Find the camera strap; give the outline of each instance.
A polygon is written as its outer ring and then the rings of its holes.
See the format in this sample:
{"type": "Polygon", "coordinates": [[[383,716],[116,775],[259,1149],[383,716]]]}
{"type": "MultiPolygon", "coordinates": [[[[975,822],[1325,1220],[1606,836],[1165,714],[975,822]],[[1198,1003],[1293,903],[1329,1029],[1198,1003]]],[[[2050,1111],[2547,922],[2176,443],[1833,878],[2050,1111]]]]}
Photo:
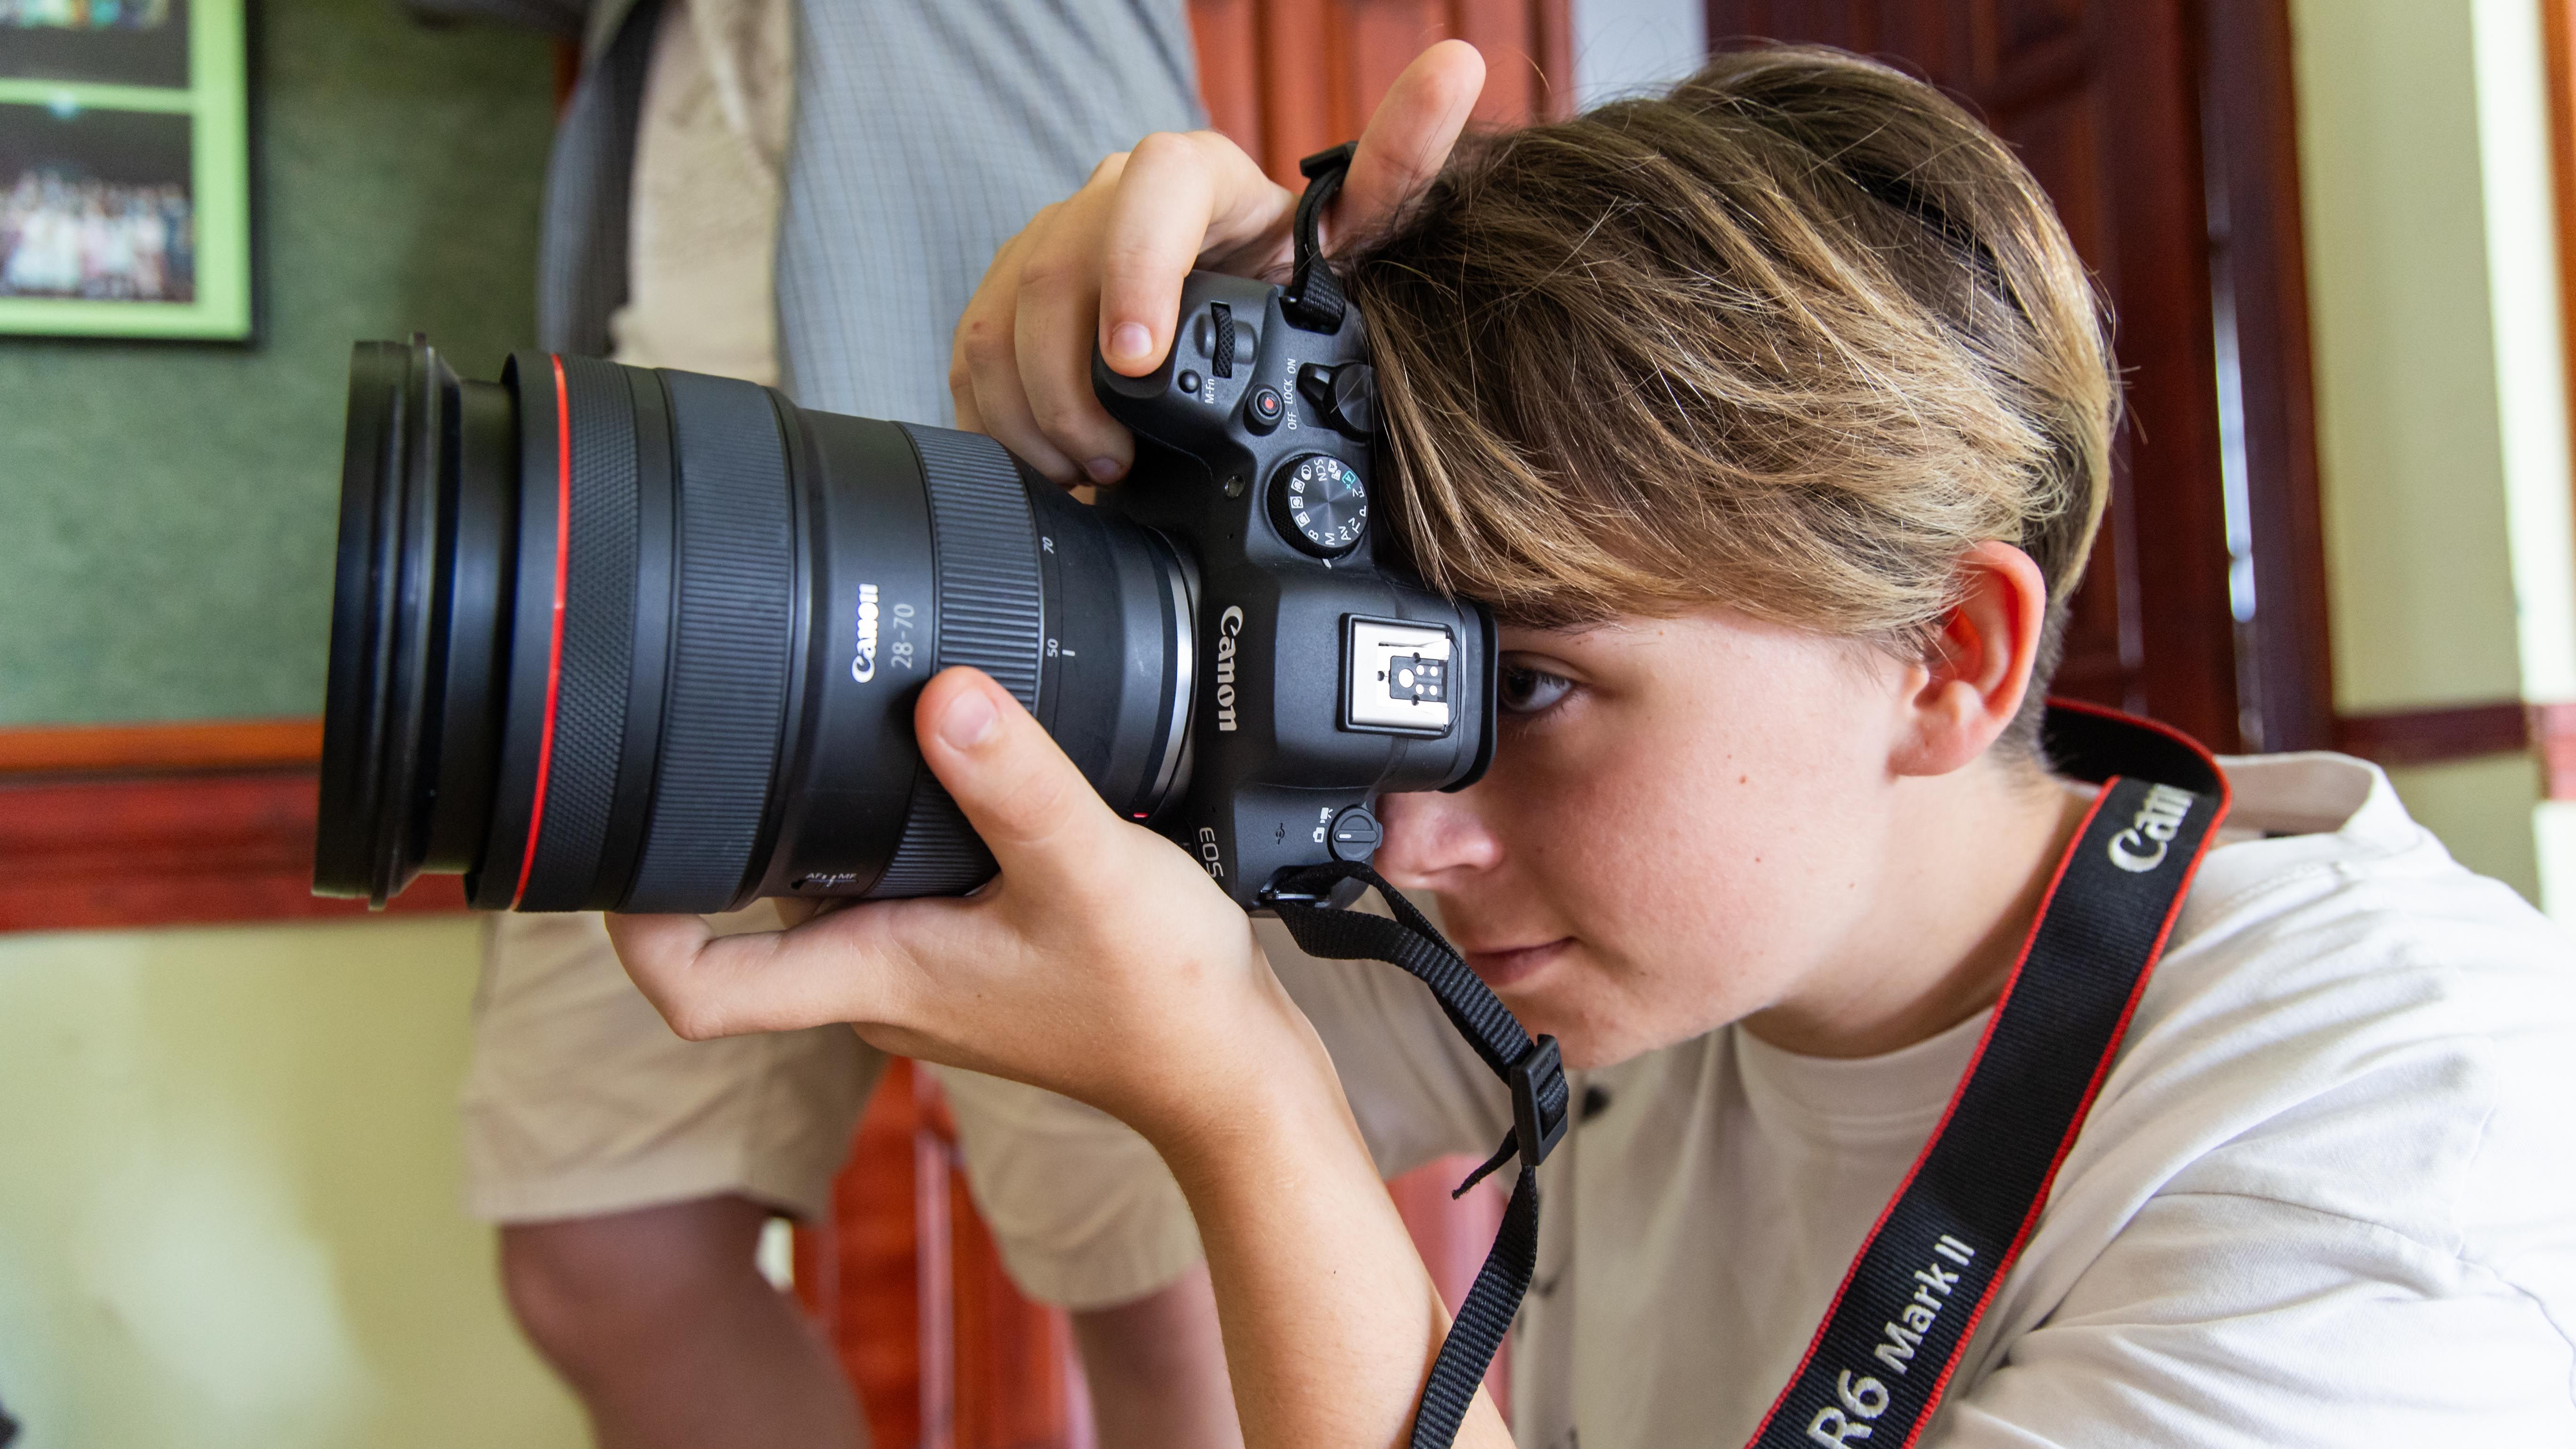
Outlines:
{"type": "Polygon", "coordinates": [[[1303,330],[1327,334],[1339,332],[1348,306],[1331,268],[1322,254],[1320,235],[1322,216],[1342,186],[1357,145],[1350,141],[1302,159],[1299,168],[1309,183],[1298,200],[1294,221],[1294,272],[1281,297],[1281,310],[1290,322],[1303,330]]]}
{"type": "MultiPolygon", "coordinates": [[[[2050,882],[2050,886],[1942,1121],[1864,1241],[1798,1368],[1751,1442],[1751,1449],[1867,1444],[1868,1449],[1905,1449],[1922,1433],[1982,1317],[2036,1223],[2053,1181],[2112,1065],[2140,996],[2229,804],[2228,784],[2207,751],[2172,729],[2093,706],[2053,700],[2044,725],[2044,749],[2059,774],[2102,786],[2050,882]]],[[[1419,911],[1365,864],[1335,862],[1283,877],[1270,902],[1302,950],[1322,958],[1387,960],[1423,980],[1462,1035],[1513,1092],[1514,1134],[1456,1190],[1461,1193],[1517,1156],[1520,1171],[1496,1241],[1435,1360],[1412,1431],[1411,1449],[1446,1449],[1520,1304],[1534,1272],[1538,1222],[1537,1166],[1566,1131],[1568,1091],[1554,1038],[1532,1038],[1419,911]],[[1332,907],[1334,888],[1352,880],[1378,890],[1393,920],[1332,907]]]]}
{"type": "Polygon", "coordinates": [[[1530,1035],[1421,912],[1364,862],[1334,862],[1294,872],[1276,885],[1268,901],[1304,952],[1326,959],[1374,959],[1397,965],[1425,983],[1460,1034],[1512,1092],[1514,1131],[1452,1194],[1454,1199],[1517,1156],[1519,1169],[1497,1237],[1435,1358],[1412,1430],[1410,1449],[1447,1449],[1519,1307],[1534,1273],[1538,1236],[1537,1167],[1565,1133],[1570,1095],[1554,1037],[1530,1035]],[[1375,889],[1393,914],[1392,920],[1328,905],[1336,887],[1351,880],[1375,889]]]}

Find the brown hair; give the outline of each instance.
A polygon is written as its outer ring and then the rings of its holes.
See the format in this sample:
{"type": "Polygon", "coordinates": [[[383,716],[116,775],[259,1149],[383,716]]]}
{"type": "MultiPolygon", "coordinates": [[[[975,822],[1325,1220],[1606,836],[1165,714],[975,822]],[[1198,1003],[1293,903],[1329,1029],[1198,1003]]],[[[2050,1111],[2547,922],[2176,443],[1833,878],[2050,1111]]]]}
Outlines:
{"type": "Polygon", "coordinates": [[[1549,626],[1723,604],[1775,621],[1922,651],[1954,604],[1958,555],[1977,542],[2002,539],[2029,551],[2047,579],[2052,606],[2035,701],[2105,503],[2118,394],[2091,285],[2043,191],[2003,143],[1931,86],[1840,51],[1782,47],[1726,54],[1663,97],[1612,103],[1573,119],[1472,139],[1397,223],[1350,258],[1348,290],[1371,324],[1384,436],[1397,485],[1385,493],[1395,535],[1432,586],[1482,599],[1513,621],[1549,626]]]}

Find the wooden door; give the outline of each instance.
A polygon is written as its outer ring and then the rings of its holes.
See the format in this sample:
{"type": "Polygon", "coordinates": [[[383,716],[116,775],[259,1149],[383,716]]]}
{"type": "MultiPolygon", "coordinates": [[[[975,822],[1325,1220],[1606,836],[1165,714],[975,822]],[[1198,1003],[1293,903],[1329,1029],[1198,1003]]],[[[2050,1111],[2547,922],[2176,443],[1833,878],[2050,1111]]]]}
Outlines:
{"type": "Polygon", "coordinates": [[[2117,442],[2114,501],[2074,609],[2058,691],[2164,719],[2221,751],[2239,747],[2238,629],[2231,603],[2212,300],[2210,230],[2204,195],[2197,7],[2188,0],[1708,0],[1709,37],[1721,48],[1766,39],[1827,44],[1897,62],[1963,99],[2017,150],[2055,201],[2076,248],[2096,276],[2116,318],[2115,350],[2126,377],[2129,421],[2117,442]]]}
{"type": "Polygon", "coordinates": [[[882,1449],[1080,1449],[1093,1443],[1083,1384],[1066,1316],[1019,1295],[1002,1268],[998,1249],[974,1210],[957,1154],[954,1124],[932,1079],[906,1060],[891,1064],[859,1126],[848,1166],[836,1181],[832,1219],[799,1228],[794,1276],[798,1295],[834,1347],[861,1401],[873,1444],[882,1449]]]}
{"type": "Polygon", "coordinates": [[[1569,0],[1191,0],[1201,86],[1212,124],[1242,145],[1283,185],[1299,188],[1298,159],[1357,136],[1388,86],[1418,52],[1441,39],[1462,38],[1477,46],[1487,62],[1488,80],[1476,117],[1492,125],[1559,116],[1570,107],[1572,84],[1569,0]]]}

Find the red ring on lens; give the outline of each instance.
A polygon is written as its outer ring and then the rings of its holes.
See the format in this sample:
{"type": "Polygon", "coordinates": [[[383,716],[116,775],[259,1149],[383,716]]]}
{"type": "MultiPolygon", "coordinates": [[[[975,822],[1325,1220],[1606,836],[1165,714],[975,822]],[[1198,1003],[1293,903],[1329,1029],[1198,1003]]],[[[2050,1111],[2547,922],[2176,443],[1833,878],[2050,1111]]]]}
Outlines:
{"type": "Polygon", "coordinates": [[[550,650],[545,709],[525,853],[511,904],[514,909],[524,897],[536,858],[547,793],[558,706],[567,591],[569,514],[571,486],[571,452],[567,387],[561,356],[551,355],[557,413],[558,505],[550,650]]]}

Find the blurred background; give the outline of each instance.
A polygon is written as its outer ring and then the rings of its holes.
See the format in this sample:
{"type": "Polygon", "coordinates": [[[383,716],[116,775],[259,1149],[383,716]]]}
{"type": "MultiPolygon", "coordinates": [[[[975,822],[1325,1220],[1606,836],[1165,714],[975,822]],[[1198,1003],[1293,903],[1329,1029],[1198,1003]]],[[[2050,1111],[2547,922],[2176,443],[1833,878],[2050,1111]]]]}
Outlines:
{"type": "MultiPolygon", "coordinates": [[[[466,374],[488,376],[531,332],[539,187],[568,59],[553,42],[493,29],[425,29],[382,0],[262,0],[246,31],[249,341],[230,345],[0,335],[0,1398],[28,1446],[568,1446],[587,1442],[577,1409],[516,1336],[494,1283],[489,1233],[460,1212],[455,1111],[480,930],[427,881],[381,918],[306,895],[347,344],[428,331],[466,374]]],[[[2115,513],[2080,602],[2064,688],[2176,722],[2223,750],[2347,749],[2385,763],[2411,809],[2465,861],[2576,922],[2576,567],[2567,346],[2576,180],[2569,0],[1193,0],[1201,86],[1211,118],[1288,181],[1297,157],[1355,133],[1384,87],[1423,44],[1454,34],[1486,51],[1488,122],[1557,114],[1687,73],[1713,47],[1760,37],[1824,41],[1901,61],[1966,99],[2029,158],[2115,308],[2132,403],[2115,513]]],[[[960,1187],[941,1104],[899,1069],[865,1120],[835,1220],[770,1244],[770,1265],[835,1335],[881,1445],[1032,1446],[1090,1442],[1061,1322],[1012,1293],[960,1187]]],[[[29,58],[70,22],[148,30],[173,0],[0,0],[0,199],[27,197],[0,248],[19,247],[47,197],[9,117],[59,103],[29,58]]],[[[1428,1177],[1395,1188],[1454,1293],[1483,1254],[1492,1204],[1451,1209],[1428,1177]]],[[[179,183],[145,175],[124,204],[161,250],[127,270],[174,289],[179,183]]],[[[189,106],[128,85],[110,101],[180,115],[189,106]]],[[[0,262],[33,296],[54,273],[0,262]]],[[[142,300],[121,281],[89,301],[142,300]]]]}

